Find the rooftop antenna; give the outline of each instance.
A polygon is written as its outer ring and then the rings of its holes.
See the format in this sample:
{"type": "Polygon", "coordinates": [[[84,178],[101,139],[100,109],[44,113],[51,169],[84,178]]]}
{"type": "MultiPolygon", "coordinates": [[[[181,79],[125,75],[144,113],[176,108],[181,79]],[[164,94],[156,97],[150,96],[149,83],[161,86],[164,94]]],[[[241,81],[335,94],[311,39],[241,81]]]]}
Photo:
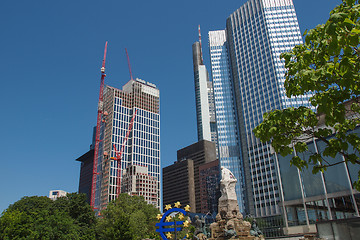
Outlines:
{"type": "Polygon", "coordinates": [[[131,68],[129,57],[127,49],[125,48],[126,53],[127,57],[128,64],[130,76],[131,80],[133,80],[133,78],[131,68]]]}
{"type": "Polygon", "coordinates": [[[201,37],[200,24],[198,26],[199,39],[200,47],[201,60],[201,64],[203,64],[203,59],[202,48],[201,37]]]}

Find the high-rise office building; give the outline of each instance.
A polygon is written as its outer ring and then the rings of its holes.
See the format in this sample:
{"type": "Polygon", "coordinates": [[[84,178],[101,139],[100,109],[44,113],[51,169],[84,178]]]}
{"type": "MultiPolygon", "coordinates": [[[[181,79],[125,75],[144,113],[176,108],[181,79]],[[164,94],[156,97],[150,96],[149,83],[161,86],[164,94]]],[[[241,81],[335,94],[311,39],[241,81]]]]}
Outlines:
{"type": "Polygon", "coordinates": [[[211,196],[205,197],[201,195],[206,192],[206,183],[201,184],[201,180],[200,169],[204,170],[202,176],[204,182],[208,176],[208,185],[215,186],[219,183],[219,170],[217,171],[218,175],[216,175],[216,169],[219,165],[213,162],[216,161],[216,152],[215,143],[205,140],[203,140],[198,142],[177,151],[177,161],[173,164],[163,169],[163,205],[172,204],[177,201],[179,201],[184,205],[190,204],[191,208],[191,212],[200,213],[204,209],[203,205],[213,201],[208,198],[215,198],[215,195],[219,195],[214,188],[212,193],[211,191],[211,196]],[[205,164],[213,163],[210,165],[205,164]]]}
{"type": "Polygon", "coordinates": [[[87,201],[90,205],[91,195],[92,177],[93,171],[94,151],[94,149],[90,149],[90,150],[75,160],[81,162],[80,171],[79,185],[78,192],[81,193],[85,193],[87,197],[87,201]]]}
{"type": "Polygon", "coordinates": [[[239,134],[239,126],[234,98],[231,68],[225,30],[209,31],[209,40],[212,75],[214,93],[218,139],[218,157],[220,161],[220,165],[230,170],[234,175],[238,181],[235,188],[237,194],[239,209],[242,213],[248,213],[248,204],[245,184],[244,169],[239,134]]]}
{"type": "Polygon", "coordinates": [[[172,204],[178,201],[180,201],[183,206],[188,205],[192,206],[191,210],[193,211],[195,205],[196,207],[195,198],[194,171],[194,161],[191,159],[186,159],[181,161],[175,161],[174,164],[168,166],[163,168],[162,174],[163,182],[162,180],[163,188],[163,208],[168,204],[172,204]]]}
{"type": "Polygon", "coordinates": [[[209,32],[210,55],[214,90],[219,151],[220,165],[230,169],[238,180],[237,192],[240,211],[258,216],[273,216],[281,213],[278,203],[280,199],[279,192],[279,185],[276,170],[276,160],[269,144],[260,142],[254,135],[252,131],[261,121],[264,113],[274,109],[280,109],[292,106],[296,107],[302,105],[310,107],[309,94],[296,98],[287,98],[284,89],[284,75],[285,71],[284,62],[279,57],[282,52],[289,51],[296,45],[302,43],[301,37],[294,6],[292,0],[250,0],[228,17],[226,24],[226,30],[214,31],[209,32]]]}
{"type": "Polygon", "coordinates": [[[217,144],[217,134],[216,127],[215,110],[213,90],[212,83],[209,79],[208,72],[203,62],[200,29],[199,25],[199,41],[194,43],[192,46],[193,57],[194,77],[196,108],[197,123],[198,141],[204,140],[211,141],[217,144]]]}
{"type": "MultiPolygon", "coordinates": [[[[107,86],[104,87],[103,108],[104,115],[100,129],[100,137],[98,161],[97,172],[100,173],[97,178],[95,197],[95,208],[100,209],[106,206],[108,202],[116,198],[121,188],[122,175],[126,168],[131,165],[134,166],[138,165],[147,167],[148,175],[155,179],[157,186],[157,193],[156,206],[160,207],[160,124],[159,101],[159,91],[155,85],[140,79],[131,80],[123,86],[122,90],[107,86]]],[[[154,202],[151,198],[148,202],[152,203],[154,202]]]]}
{"type": "Polygon", "coordinates": [[[211,214],[214,216],[218,211],[218,200],[221,196],[220,188],[221,170],[219,164],[219,159],[211,162],[203,164],[204,165],[199,166],[199,174],[200,196],[201,203],[200,208],[201,208],[199,212],[205,214],[211,214]]]}

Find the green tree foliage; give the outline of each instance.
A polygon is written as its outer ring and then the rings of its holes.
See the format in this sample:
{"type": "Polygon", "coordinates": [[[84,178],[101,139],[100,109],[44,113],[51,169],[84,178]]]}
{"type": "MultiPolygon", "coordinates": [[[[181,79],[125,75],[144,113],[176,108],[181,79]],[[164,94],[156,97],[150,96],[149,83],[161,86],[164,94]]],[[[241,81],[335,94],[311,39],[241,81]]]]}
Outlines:
{"type": "Polygon", "coordinates": [[[54,207],[63,211],[73,219],[74,223],[79,229],[80,239],[95,239],[95,234],[96,218],[94,212],[91,207],[87,202],[86,195],[84,194],[73,193],[69,193],[66,197],[62,197],[57,199],[54,203],[54,207]]]}
{"type": "Polygon", "coordinates": [[[95,224],[95,219],[94,214],[90,207],[86,202],[86,197],[81,194],[68,194],[67,197],[60,198],[54,201],[46,197],[25,197],[11,205],[3,212],[0,218],[0,239],[85,239],[95,239],[95,234],[94,230],[95,224]]]}
{"type": "Polygon", "coordinates": [[[152,205],[147,204],[143,197],[137,196],[130,196],[127,194],[120,194],[118,198],[114,201],[109,203],[106,209],[101,212],[101,218],[99,219],[96,231],[99,239],[110,240],[110,239],[129,240],[135,240],[147,238],[155,238],[160,239],[159,234],[155,232],[155,225],[157,221],[156,216],[160,213],[159,210],[152,205]]]}
{"type": "MultiPolygon", "coordinates": [[[[294,47],[292,51],[280,55],[284,59],[287,70],[285,85],[287,97],[299,96],[312,91],[311,103],[317,110],[318,114],[305,107],[276,110],[264,114],[264,121],[254,129],[254,135],[264,142],[270,141],[274,150],[284,156],[293,153],[293,147],[300,153],[308,150],[305,141],[315,138],[324,142],[326,146],[322,153],[311,153],[311,157],[307,161],[296,156],[292,158],[291,163],[301,169],[312,165],[314,174],[327,168],[344,162],[339,162],[331,164],[324,159],[328,157],[334,157],[338,154],[344,156],[345,162],[349,164],[360,164],[359,154],[360,146],[360,139],[358,135],[348,132],[359,125],[360,107],[359,103],[360,87],[360,77],[359,73],[360,63],[359,41],[360,31],[360,23],[359,14],[360,6],[358,0],[344,0],[341,4],[330,12],[330,17],[327,22],[305,33],[305,43],[294,47]],[[319,123],[324,124],[325,128],[317,128],[319,123]]],[[[360,179],[354,185],[360,191],[360,179]]]]}

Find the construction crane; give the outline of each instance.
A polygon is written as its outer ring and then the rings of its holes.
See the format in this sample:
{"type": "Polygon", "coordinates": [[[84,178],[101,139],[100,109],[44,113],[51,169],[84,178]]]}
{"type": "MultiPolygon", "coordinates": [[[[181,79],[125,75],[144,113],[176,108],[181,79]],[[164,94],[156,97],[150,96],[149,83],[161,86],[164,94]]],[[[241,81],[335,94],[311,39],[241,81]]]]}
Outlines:
{"type": "Polygon", "coordinates": [[[106,75],[105,72],[105,64],[107,48],[107,41],[105,44],[104,55],[102,63],[101,72],[101,77],[100,88],[98,106],[97,123],[96,128],[95,143],[94,154],[93,169],[92,176],[91,195],[90,204],[93,209],[97,209],[95,207],[95,197],[96,189],[97,177],[99,173],[97,172],[99,152],[99,144],[102,140],[100,138],[100,132],[101,124],[103,116],[103,100],[104,80],[106,75]]]}
{"type": "Polygon", "coordinates": [[[129,71],[130,75],[130,79],[133,80],[132,71],[131,70],[130,61],[127,49],[125,48],[126,53],[127,57],[129,71]]]}
{"type": "Polygon", "coordinates": [[[137,109],[135,109],[135,111],[131,120],[129,124],[128,130],[121,147],[120,152],[117,149],[114,143],[113,145],[116,155],[116,159],[115,157],[111,157],[112,160],[116,160],[118,162],[117,177],[117,194],[118,196],[121,192],[121,170],[122,166],[121,163],[122,155],[125,149],[125,145],[129,137],[133,127],[135,118],[137,113],[137,109]]]}
{"type": "MultiPolygon", "coordinates": [[[[120,151],[118,151],[114,143],[113,146],[115,151],[116,157],[111,157],[112,160],[116,160],[118,162],[117,179],[117,194],[118,196],[121,192],[121,171],[122,165],[121,163],[122,155],[125,149],[125,145],[128,139],[130,134],[133,127],[134,121],[135,118],[137,113],[137,109],[135,109],[132,119],[130,121],[127,133],[125,137],[122,145],[120,151]]],[[[133,80],[132,72],[131,68],[130,61],[127,49],[125,48],[127,59],[130,77],[131,80],[133,80]]]]}

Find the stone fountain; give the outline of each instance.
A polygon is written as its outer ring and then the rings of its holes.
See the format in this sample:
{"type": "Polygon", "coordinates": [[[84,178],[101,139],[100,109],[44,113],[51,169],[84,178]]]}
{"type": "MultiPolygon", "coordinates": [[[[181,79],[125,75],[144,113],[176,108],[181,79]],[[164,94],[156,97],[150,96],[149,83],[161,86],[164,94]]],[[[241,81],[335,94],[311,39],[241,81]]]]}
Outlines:
{"type": "MultiPolygon", "coordinates": [[[[216,217],[216,221],[210,225],[211,235],[210,240],[224,240],[228,239],[237,240],[265,240],[261,232],[257,226],[256,222],[251,223],[242,219],[243,217],[239,210],[235,188],[237,180],[230,170],[226,169],[228,168],[221,167],[222,178],[220,182],[221,197],[219,199],[218,209],[218,213],[216,217]]],[[[207,239],[203,236],[195,237],[197,239],[207,239]]]]}

